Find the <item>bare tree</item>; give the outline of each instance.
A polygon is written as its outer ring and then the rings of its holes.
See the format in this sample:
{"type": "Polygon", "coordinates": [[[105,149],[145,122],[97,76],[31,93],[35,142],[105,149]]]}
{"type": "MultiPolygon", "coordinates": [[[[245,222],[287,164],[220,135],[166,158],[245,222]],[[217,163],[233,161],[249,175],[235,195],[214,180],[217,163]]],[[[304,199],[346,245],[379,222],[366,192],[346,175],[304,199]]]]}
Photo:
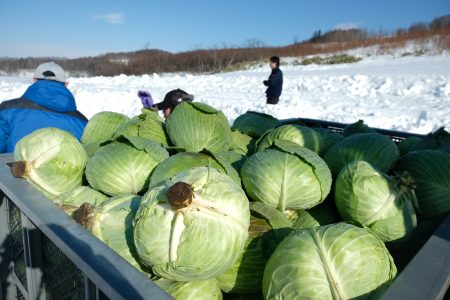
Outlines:
{"type": "Polygon", "coordinates": [[[450,27],[450,15],[446,15],[435,19],[431,22],[430,27],[431,29],[436,30],[441,30],[450,27]]]}
{"type": "Polygon", "coordinates": [[[262,40],[255,38],[248,38],[243,44],[244,47],[247,48],[262,48],[266,46],[266,44],[262,40]]]}
{"type": "Polygon", "coordinates": [[[411,33],[419,33],[426,32],[428,30],[428,26],[424,23],[422,22],[418,22],[420,23],[415,23],[410,26],[408,30],[411,33]]]}
{"type": "Polygon", "coordinates": [[[146,42],[143,46],[142,50],[143,49],[146,50],[150,49],[150,44],[151,46],[150,42],[146,42]]]}

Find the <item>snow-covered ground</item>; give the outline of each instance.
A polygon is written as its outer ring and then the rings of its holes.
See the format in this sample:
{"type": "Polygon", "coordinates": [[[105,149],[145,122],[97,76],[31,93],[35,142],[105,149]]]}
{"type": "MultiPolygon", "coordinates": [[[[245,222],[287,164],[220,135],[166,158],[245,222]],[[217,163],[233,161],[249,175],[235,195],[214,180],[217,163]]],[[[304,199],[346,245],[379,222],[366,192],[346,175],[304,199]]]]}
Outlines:
{"type": "MultiPolygon", "coordinates": [[[[348,123],[362,119],[371,127],[390,129],[418,133],[428,133],[444,126],[450,131],[450,54],[439,54],[402,57],[398,55],[367,56],[359,63],[335,65],[312,65],[304,66],[284,63],[294,60],[282,58],[282,68],[284,75],[283,93],[277,106],[265,105],[265,88],[262,83],[270,74],[269,65],[255,66],[248,70],[208,75],[176,74],[155,74],[139,76],[128,76],[77,78],[69,78],[69,88],[75,95],[79,110],[89,117],[100,111],[115,111],[131,116],[140,114],[141,104],[136,92],[143,89],[150,91],[155,101],[159,102],[170,89],[180,88],[195,95],[195,101],[203,102],[223,111],[231,123],[239,115],[249,110],[267,113],[279,118],[301,117],[348,123]]],[[[29,77],[0,77],[0,101],[11,99],[22,95],[31,81],[31,73],[29,77]]]]}

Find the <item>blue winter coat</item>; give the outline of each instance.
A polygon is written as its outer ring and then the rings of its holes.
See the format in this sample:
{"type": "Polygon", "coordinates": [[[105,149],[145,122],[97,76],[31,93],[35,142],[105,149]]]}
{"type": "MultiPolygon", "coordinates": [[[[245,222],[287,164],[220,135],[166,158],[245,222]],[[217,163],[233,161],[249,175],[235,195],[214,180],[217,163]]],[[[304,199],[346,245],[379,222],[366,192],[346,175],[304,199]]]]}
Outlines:
{"type": "Polygon", "coordinates": [[[81,113],[77,111],[75,100],[73,94],[66,88],[64,84],[59,82],[46,80],[39,80],[27,88],[24,95],[20,98],[7,101],[0,103],[0,153],[7,152],[14,152],[15,145],[21,138],[38,129],[48,127],[55,127],[72,133],[76,138],[80,140],[87,120],[81,113]]]}

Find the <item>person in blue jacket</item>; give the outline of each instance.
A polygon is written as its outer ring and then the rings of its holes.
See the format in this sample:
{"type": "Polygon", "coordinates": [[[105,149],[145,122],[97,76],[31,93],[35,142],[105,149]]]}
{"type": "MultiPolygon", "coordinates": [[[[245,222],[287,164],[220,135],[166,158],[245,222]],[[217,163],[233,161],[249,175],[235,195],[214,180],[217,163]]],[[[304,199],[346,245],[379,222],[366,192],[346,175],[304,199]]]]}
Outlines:
{"type": "Polygon", "coordinates": [[[16,99],[0,102],[0,153],[13,152],[16,144],[21,138],[40,128],[51,127],[55,127],[70,132],[80,141],[85,126],[88,120],[85,116],[78,111],[73,94],[67,88],[67,78],[63,69],[57,64],[53,62],[40,64],[36,69],[33,77],[34,83],[28,87],[23,96],[16,99]]]}
{"type": "Polygon", "coordinates": [[[280,60],[278,56],[271,56],[270,59],[270,66],[272,70],[268,80],[263,80],[263,84],[268,87],[266,90],[267,104],[277,104],[281,95],[283,82],[283,76],[282,72],[279,67],[280,63],[280,60]]]}

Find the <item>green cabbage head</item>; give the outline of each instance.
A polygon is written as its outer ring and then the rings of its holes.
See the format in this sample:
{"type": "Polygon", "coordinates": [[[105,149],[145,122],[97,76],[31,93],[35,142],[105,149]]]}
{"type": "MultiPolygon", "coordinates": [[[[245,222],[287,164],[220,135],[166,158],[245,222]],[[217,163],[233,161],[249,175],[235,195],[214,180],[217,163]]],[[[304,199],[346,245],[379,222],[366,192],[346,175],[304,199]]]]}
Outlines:
{"type": "Polygon", "coordinates": [[[411,152],[403,156],[398,162],[395,169],[400,172],[407,171],[413,177],[416,184],[416,193],[420,210],[419,215],[424,218],[435,218],[446,214],[450,212],[450,154],[439,150],[422,150],[411,152]]]}
{"type": "Polygon", "coordinates": [[[353,134],[362,133],[376,133],[376,131],[368,126],[369,125],[365,124],[363,120],[358,120],[357,122],[347,125],[343,130],[342,135],[345,137],[347,137],[353,134]]]}
{"type": "Polygon", "coordinates": [[[244,187],[251,199],[265,203],[283,212],[287,209],[308,209],[318,204],[324,200],[330,191],[332,178],[330,171],[325,163],[317,154],[310,150],[289,142],[277,140],[272,147],[256,153],[246,160],[241,170],[241,177],[244,187]]]}
{"type": "Polygon", "coordinates": [[[343,139],[344,139],[343,135],[330,129],[326,128],[315,127],[311,129],[313,129],[318,132],[321,136],[324,143],[324,146],[323,153],[325,153],[327,149],[343,139]]]}
{"type": "Polygon", "coordinates": [[[189,169],[174,176],[171,180],[151,189],[144,195],[135,219],[134,230],[134,239],[137,250],[142,262],[153,269],[154,273],[162,277],[178,281],[202,280],[221,274],[237,260],[242,252],[247,239],[250,219],[249,202],[243,190],[229,177],[210,167],[200,167],[189,169]]]}
{"type": "Polygon", "coordinates": [[[14,176],[25,178],[36,188],[48,198],[53,199],[62,194],[69,191],[74,188],[81,185],[85,167],[88,159],[86,152],[79,141],[72,134],[57,128],[47,127],[33,132],[20,139],[15,147],[14,156],[15,162],[12,169],[14,176]]]}
{"type": "Polygon", "coordinates": [[[165,126],[164,122],[157,112],[147,109],[142,109],[142,113],[139,115],[134,117],[130,120],[120,126],[117,130],[115,137],[122,135],[133,136],[139,137],[151,140],[159,143],[166,146],[169,145],[169,140],[167,135],[165,131],[165,126]]]}
{"type": "Polygon", "coordinates": [[[270,115],[258,112],[252,111],[247,111],[247,112],[237,117],[234,121],[232,127],[234,129],[236,129],[243,133],[255,138],[259,138],[261,136],[267,131],[277,126],[279,120],[270,115]]]}
{"type": "Polygon", "coordinates": [[[257,143],[257,151],[263,150],[271,146],[277,140],[283,140],[292,142],[302,147],[307,148],[318,154],[320,154],[324,148],[324,143],[321,135],[316,131],[308,127],[294,124],[289,124],[278,127],[267,132],[260,139],[257,143]]]}
{"type": "Polygon", "coordinates": [[[129,137],[121,142],[114,142],[99,149],[89,161],[86,168],[86,177],[91,187],[104,193],[110,195],[114,195],[127,193],[136,194],[146,190],[151,172],[158,164],[169,156],[168,152],[157,143],[152,141],[136,137],[129,137]]]}
{"type": "Polygon", "coordinates": [[[256,139],[246,134],[241,132],[238,130],[232,130],[231,137],[231,143],[229,151],[230,150],[231,150],[246,156],[249,156],[255,152],[255,149],[256,139]]]}
{"type": "Polygon", "coordinates": [[[92,116],[84,129],[83,134],[81,140],[83,144],[100,143],[104,142],[108,140],[112,139],[118,128],[129,120],[129,117],[120,113],[107,111],[102,111],[92,116]]]}
{"type": "Polygon", "coordinates": [[[373,299],[379,299],[396,275],[396,267],[390,254],[381,240],[367,230],[356,226],[344,223],[338,223],[309,229],[294,231],[281,242],[267,263],[264,273],[262,290],[265,299],[373,299]]]}
{"type": "Polygon", "coordinates": [[[324,156],[324,159],[329,167],[333,175],[337,176],[342,167],[353,161],[358,160],[366,161],[382,172],[388,172],[395,164],[399,157],[399,150],[396,144],[387,136],[377,133],[356,133],[345,138],[328,149],[324,156]]]}
{"type": "Polygon", "coordinates": [[[166,126],[167,132],[173,145],[191,152],[198,152],[204,149],[214,152],[227,151],[231,143],[231,129],[227,119],[222,112],[206,104],[197,102],[188,102],[186,101],[179,104],[169,116],[166,121],[166,126]]]}
{"type": "Polygon", "coordinates": [[[400,142],[398,145],[400,153],[401,156],[411,151],[413,147],[421,141],[422,141],[422,139],[418,137],[414,136],[409,136],[400,142]]]}
{"type": "Polygon", "coordinates": [[[141,199],[141,197],[133,194],[121,194],[110,198],[99,205],[95,206],[86,203],[79,208],[74,214],[76,219],[98,238],[112,249],[123,258],[140,271],[141,267],[134,245],[133,238],[133,221],[141,199]]]}
{"type": "Polygon", "coordinates": [[[386,242],[392,242],[404,239],[409,236],[417,225],[417,221],[414,207],[415,197],[412,179],[406,173],[402,176],[389,176],[384,174],[377,170],[368,163],[364,161],[354,161],[343,168],[337,177],[335,191],[335,198],[337,209],[344,220],[349,221],[353,221],[368,227],[381,239],[386,242]]]}

